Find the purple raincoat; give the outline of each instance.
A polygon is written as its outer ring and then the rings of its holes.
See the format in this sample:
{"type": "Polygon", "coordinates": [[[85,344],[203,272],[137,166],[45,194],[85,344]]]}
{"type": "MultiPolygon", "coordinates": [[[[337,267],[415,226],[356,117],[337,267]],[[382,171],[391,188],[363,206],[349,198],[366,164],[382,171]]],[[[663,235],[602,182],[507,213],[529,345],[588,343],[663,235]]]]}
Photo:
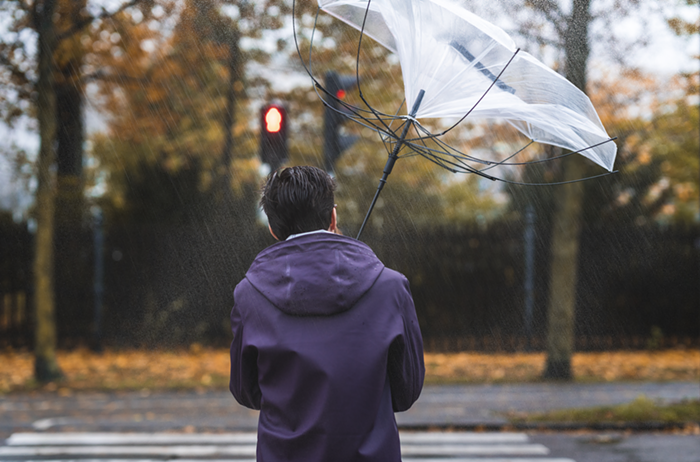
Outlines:
{"type": "Polygon", "coordinates": [[[231,315],[232,330],[230,390],[240,404],[259,411],[257,462],[297,461],[302,462],[356,462],[363,461],[392,462],[401,460],[399,440],[394,412],[407,410],[419,396],[425,375],[422,340],[407,279],[403,275],[385,267],[368,246],[351,238],[328,233],[314,233],[274,244],[260,253],[234,292],[235,303],[231,315]]]}

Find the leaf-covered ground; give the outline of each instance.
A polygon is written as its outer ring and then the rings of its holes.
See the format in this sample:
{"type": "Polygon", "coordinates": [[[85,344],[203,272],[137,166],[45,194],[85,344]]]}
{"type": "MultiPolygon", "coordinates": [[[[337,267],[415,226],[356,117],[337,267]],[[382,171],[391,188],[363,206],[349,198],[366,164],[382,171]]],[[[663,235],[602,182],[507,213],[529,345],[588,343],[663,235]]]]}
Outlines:
{"type": "MultiPolygon", "coordinates": [[[[662,351],[624,351],[581,353],[574,354],[572,361],[573,372],[577,381],[688,381],[700,379],[700,351],[687,349],[675,349],[662,351]]],[[[545,353],[492,354],[467,353],[453,354],[425,354],[429,380],[435,382],[500,382],[525,382],[538,380],[544,369],[546,357],[545,353]]]]}
{"type": "MultiPolygon", "coordinates": [[[[175,351],[153,351],[137,350],[115,351],[109,350],[99,354],[87,350],[59,351],[58,360],[66,379],[43,387],[66,394],[78,390],[175,389],[195,389],[224,388],[228,385],[229,362],[228,350],[222,349],[206,349],[195,347],[189,350],[175,351]]],[[[621,381],[634,380],[645,381],[700,380],[700,350],[669,350],[654,352],[632,352],[628,351],[593,353],[576,353],[572,359],[575,378],[580,381],[621,381]]],[[[490,354],[464,352],[452,354],[425,353],[428,383],[462,383],[525,382],[538,380],[543,369],[546,357],[543,353],[490,354]]],[[[38,389],[37,384],[32,381],[33,359],[31,352],[0,351],[0,393],[38,389]]]]}

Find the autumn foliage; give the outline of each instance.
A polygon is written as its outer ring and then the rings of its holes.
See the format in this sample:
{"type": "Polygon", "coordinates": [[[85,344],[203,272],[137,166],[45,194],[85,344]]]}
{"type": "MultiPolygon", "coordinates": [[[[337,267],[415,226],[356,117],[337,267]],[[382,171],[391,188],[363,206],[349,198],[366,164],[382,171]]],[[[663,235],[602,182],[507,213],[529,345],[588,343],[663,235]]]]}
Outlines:
{"type": "MultiPolygon", "coordinates": [[[[228,386],[229,355],[226,349],[205,349],[196,345],[186,351],[146,351],[142,350],[110,351],[98,354],[85,350],[59,352],[58,361],[66,376],[64,381],[47,385],[45,390],[67,394],[83,390],[176,389],[224,389],[228,386]]],[[[580,381],[683,380],[698,380],[700,376],[700,351],[680,349],[654,352],[624,351],[574,354],[572,364],[575,378],[580,381]]],[[[529,382],[538,380],[545,363],[545,353],[489,354],[463,352],[452,354],[425,353],[427,373],[426,383],[466,383],[529,382]]],[[[38,388],[32,381],[33,359],[29,352],[0,352],[0,393],[27,391],[38,388]]]]}

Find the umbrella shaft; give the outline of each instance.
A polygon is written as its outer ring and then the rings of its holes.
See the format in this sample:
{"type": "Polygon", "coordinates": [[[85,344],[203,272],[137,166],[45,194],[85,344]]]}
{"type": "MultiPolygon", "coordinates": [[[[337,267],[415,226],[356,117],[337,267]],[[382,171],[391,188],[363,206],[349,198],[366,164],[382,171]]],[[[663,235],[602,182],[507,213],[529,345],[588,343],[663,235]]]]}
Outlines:
{"type": "Polygon", "coordinates": [[[362,233],[377,201],[378,197],[386,182],[388,177],[393,169],[395,163],[398,158],[398,154],[406,137],[416,115],[423,98],[425,91],[421,89],[418,95],[404,127],[403,131],[387,161],[384,168],[382,178],[381,178],[376,192],[361,226],[356,239],[359,240],[362,233]]]}

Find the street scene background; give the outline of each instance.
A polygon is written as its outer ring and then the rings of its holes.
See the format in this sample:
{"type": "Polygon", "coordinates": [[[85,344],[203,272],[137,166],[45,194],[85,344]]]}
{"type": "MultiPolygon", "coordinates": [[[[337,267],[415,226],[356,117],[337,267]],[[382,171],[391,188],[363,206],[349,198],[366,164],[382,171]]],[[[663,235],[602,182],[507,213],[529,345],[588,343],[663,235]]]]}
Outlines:
{"type": "MultiPolygon", "coordinates": [[[[328,133],[328,115],[301,63],[310,64],[322,84],[326,74],[360,78],[363,94],[388,113],[396,113],[404,97],[399,59],[366,37],[358,56],[359,33],[318,12],[315,1],[153,0],[7,0],[0,5],[0,401],[8,406],[29,392],[69,398],[80,393],[178,391],[201,393],[225,391],[233,289],[259,251],[274,243],[257,203],[261,184],[271,167],[310,164],[333,172],[340,230],[348,236],[357,233],[388,155],[380,137],[360,126],[338,121],[328,133]],[[261,108],[284,107],[285,149],[265,150],[261,108]],[[315,23],[313,57],[307,56],[315,23]]],[[[650,391],[609,401],[572,401],[570,407],[612,406],[588,417],[544,415],[546,421],[629,422],[638,408],[650,411],[635,421],[661,421],[688,434],[698,430],[698,397],[682,386],[700,381],[700,145],[697,0],[535,1],[500,0],[487,5],[462,1],[463,6],[504,28],[520,46],[586,91],[619,151],[614,174],[565,186],[512,185],[445,171],[416,155],[399,160],[362,237],[386,265],[408,276],[425,342],[429,385],[654,382],[682,388],[678,394],[650,391]],[[660,417],[660,406],[679,405],[696,413],[660,417]]],[[[515,151],[523,140],[505,122],[467,120],[446,137],[458,149],[498,160],[515,151]]],[[[601,174],[601,169],[574,155],[547,162],[502,168],[500,175],[518,183],[551,183],[601,174]]],[[[514,406],[494,427],[529,419],[535,408],[514,406]]],[[[356,81],[341,88],[343,100],[356,105],[360,100],[356,81]]],[[[562,152],[541,147],[530,159],[558,158],[562,152]]],[[[451,121],[420,121],[435,131],[450,125],[451,121]]]]}

